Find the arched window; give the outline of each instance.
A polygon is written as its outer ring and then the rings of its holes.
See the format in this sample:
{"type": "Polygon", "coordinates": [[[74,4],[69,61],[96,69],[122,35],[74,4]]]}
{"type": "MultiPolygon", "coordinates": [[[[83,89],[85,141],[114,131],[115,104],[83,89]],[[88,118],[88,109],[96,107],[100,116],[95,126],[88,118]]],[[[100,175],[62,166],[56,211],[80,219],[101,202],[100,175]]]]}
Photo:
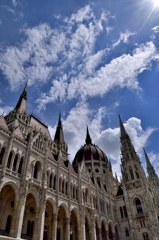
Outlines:
{"type": "Polygon", "coordinates": [[[18,170],[18,173],[21,174],[22,170],[23,161],[23,157],[21,157],[18,170]]]}
{"type": "Polygon", "coordinates": [[[34,167],[34,172],[33,176],[36,180],[38,177],[38,166],[37,161],[34,167]]]}
{"type": "Polygon", "coordinates": [[[63,178],[62,185],[62,192],[64,195],[64,188],[65,182],[63,178]]]}
{"type": "Polygon", "coordinates": [[[76,200],[78,200],[78,187],[76,187],[76,200]]]}
{"type": "Polygon", "coordinates": [[[65,184],[65,193],[67,196],[67,181],[65,184]]]}
{"type": "Polygon", "coordinates": [[[2,163],[3,159],[5,151],[5,150],[4,146],[1,150],[0,155],[0,166],[2,163]]]}
{"type": "Polygon", "coordinates": [[[128,228],[125,228],[125,235],[128,236],[129,236],[129,232],[128,228]]]}
{"type": "Polygon", "coordinates": [[[127,218],[127,211],[126,206],[123,206],[123,210],[125,218],[127,218]]]}
{"type": "Polygon", "coordinates": [[[143,212],[141,203],[139,199],[136,200],[136,205],[137,213],[142,213],[143,212]]]}
{"type": "Polygon", "coordinates": [[[56,190],[56,175],[54,175],[54,180],[53,189],[56,190]]]}
{"type": "Polygon", "coordinates": [[[16,167],[18,159],[18,155],[16,153],[14,160],[12,168],[13,171],[16,171],[16,167]]]}
{"type": "Polygon", "coordinates": [[[134,177],[134,176],[132,168],[130,167],[129,169],[131,178],[133,181],[134,177]]]}
{"type": "Polygon", "coordinates": [[[29,220],[27,226],[27,231],[26,235],[32,237],[33,236],[34,222],[29,220]]]}
{"type": "Polygon", "coordinates": [[[149,238],[148,233],[143,233],[143,240],[149,240],[149,238]]]}
{"type": "Polygon", "coordinates": [[[51,189],[52,185],[52,172],[50,176],[49,186],[51,189]]]}
{"type": "Polygon", "coordinates": [[[5,231],[8,233],[10,232],[11,226],[11,215],[8,215],[6,225],[5,231]]]}
{"type": "Polygon", "coordinates": [[[13,154],[11,151],[8,158],[7,167],[8,169],[10,166],[11,161],[13,154]]]}
{"type": "Polygon", "coordinates": [[[120,209],[121,218],[123,218],[123,210],[121,206],[120,209]]]}
{"type": "Polygon", "coordinates": [[[139,179],[139,175],[137,171],[135,171],[136,177],[138,179],[139,179]]]}

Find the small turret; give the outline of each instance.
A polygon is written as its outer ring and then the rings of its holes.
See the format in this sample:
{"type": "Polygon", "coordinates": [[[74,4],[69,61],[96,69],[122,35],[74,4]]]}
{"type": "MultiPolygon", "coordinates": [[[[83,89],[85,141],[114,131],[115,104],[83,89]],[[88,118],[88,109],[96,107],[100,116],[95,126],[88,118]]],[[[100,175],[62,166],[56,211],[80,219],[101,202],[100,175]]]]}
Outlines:
{"type": "Polygon", "coordinates": [[[85,142],[87,145],[92,144],[92,140],[89,133],[88,127],[87,125],[87,130],[85,142]]]}
{"type": "Polygon", "coordinates": [[[22,94],[21,94],[19,99],[14,110],[17,112],[23,112],[21,111],[26,112],[27,112],[27,87],[28,83],[27,82],[23,90],[22,94]]]}
{"type": "Polygon", "coordinates": [[[63,129],[62,124],[61,118],[61,114],[60,112],[58,122],[55,134],[54,138],[54,142],[58,143],[56,144],[61,144],[65,142],[64,139],[63,129]]]}

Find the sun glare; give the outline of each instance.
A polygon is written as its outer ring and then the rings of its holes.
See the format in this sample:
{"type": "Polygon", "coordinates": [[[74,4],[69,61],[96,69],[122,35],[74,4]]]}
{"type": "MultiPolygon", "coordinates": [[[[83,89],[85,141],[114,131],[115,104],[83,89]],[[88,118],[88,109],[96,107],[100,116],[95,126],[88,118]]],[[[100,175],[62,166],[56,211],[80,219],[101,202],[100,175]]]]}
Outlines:
{"type": "Polygon", "coordinates": [[[154,4],[155,7],[159,6],[159,0],[153,0],[154,4]]]}

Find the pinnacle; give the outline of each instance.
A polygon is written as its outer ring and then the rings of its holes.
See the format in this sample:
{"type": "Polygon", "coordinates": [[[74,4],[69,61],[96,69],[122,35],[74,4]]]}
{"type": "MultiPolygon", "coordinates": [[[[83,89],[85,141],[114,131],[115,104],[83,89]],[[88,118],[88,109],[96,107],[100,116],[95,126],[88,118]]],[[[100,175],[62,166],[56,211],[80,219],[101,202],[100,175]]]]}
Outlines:
{"type": "Polygon", "coordinates": [[[88,127],[87,125],[87,130],[85,142],[87,144],[92,144],[92,140],[90,136],[88,127]]]}

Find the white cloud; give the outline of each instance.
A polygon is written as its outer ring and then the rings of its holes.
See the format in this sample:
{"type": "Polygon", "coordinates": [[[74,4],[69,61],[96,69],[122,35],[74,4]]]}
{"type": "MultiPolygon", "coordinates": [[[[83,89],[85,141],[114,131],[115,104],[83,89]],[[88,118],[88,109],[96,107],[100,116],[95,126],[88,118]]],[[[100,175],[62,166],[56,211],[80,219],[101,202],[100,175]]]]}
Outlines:
{"type": "MultiPolygon", "coordinates": [[[[65,98],[70,99],[79,97],[85,99],[88,97],[101,96],[107,93],[111,90],[116,87],[124,88],[125,87],[133,89],[139,89],[139,83],[137,77],[141,73],[146,69],[150,68],[150,65],[153,60],[157,60],[158,56],[157,51],[153,43],[149,42],[144,45],[140,45],[133,51],[132,55],[128,54],[123,55],[117,58],[112,60],[110,63],[106,64],[97,70],[95,72],[95,67],[101,62],[103,55],[103,51],[99,52],[95,55],[91,56],[87,58],[85,63],[81,64],[83,66],[78,73],[78,69],[70,79],[70,83],[68,80],[63,86],[63,80],[58,79],[58,86],[61,82],[61,90],[65,92],[65,98]],[[95,63],[91,64],[91,57],[95,60],[95,63]]],[[[38,101],[40,109],[44,108],[46,103],[57,100],[61,95],[61,91],[58,92],[57,83],[53,81],[53,85],[48,93],[42,94],[38,101]]]]}
{"type": "Polygon", "coordinates": [[[152,29],[155,33],[159,32],[159,25],[152,28],[152,29]]]}
{"type": "Polygon", "coordinates": [[[118,41],[116,41],[113,45],[113,47],[115,47],[121,43],[122,42],[127,43],[130,36],[132,36],[136,34],[137,33],[132,33],[128,31],[124,32],[126,33],[120,33],[120,37],[118,41]]]}

